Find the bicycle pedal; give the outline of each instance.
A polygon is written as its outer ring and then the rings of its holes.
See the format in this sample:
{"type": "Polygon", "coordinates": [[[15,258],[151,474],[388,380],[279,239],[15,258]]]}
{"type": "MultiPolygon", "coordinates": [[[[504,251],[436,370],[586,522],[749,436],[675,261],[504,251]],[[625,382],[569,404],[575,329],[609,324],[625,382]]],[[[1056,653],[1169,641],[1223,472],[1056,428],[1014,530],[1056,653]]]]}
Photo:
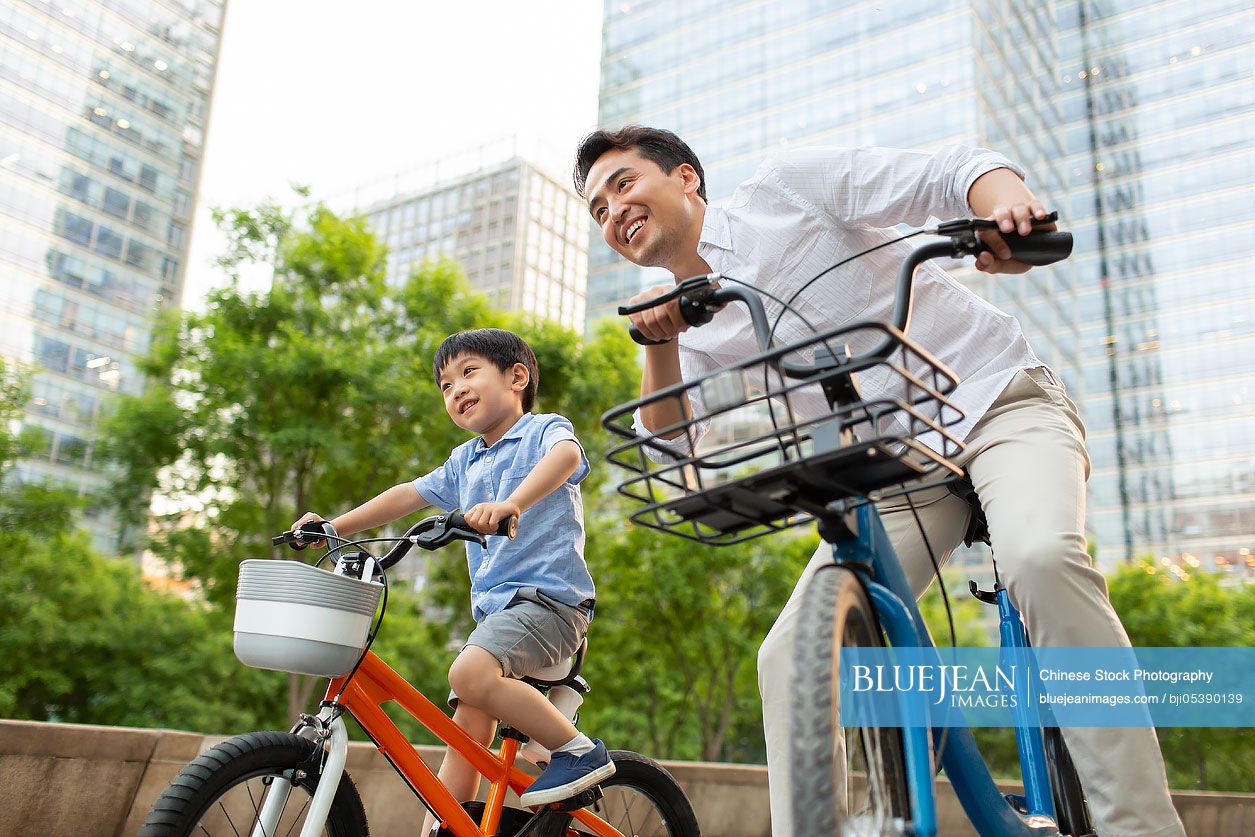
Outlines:
{"type": "Polygon", "coordinates": [[[1013,794],[1004,794],[1004,798],[1012,808],[1022,815],[1028,815],[1029,813],[1026,799],[1024,796],[1013,794]]]}
{"type": "Polygon", "coordinates": [[[602,799],[603,795],[600,786],[595,786],[566,800],[549,804],[548,809],[563,812],[573,812],[589,806],[602,799]]]}

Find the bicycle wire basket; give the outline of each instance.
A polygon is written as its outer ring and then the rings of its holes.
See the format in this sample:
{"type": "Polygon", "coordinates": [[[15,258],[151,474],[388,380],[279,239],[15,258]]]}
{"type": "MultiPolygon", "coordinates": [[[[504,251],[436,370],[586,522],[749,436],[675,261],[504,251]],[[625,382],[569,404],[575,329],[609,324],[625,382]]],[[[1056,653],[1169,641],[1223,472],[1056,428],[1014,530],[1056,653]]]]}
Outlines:
{"type": "Polygon", "coordinates": [[[251,667],[333,678],[350,672],[360,656],[384,585],[355,579],[292,560],[251,559],[241,562],[234,625],[234,651],[239,661],[251,667]]]}
{"type": "Polygon", "coordinates": [[[704,376],[668,387],[608,411],[602,418],[602,426],[625,441],[609,450],[608,461],[633,473],[618,485],[619,493],[643,505],[629,516],[633,523],[710,545],[729,545],[806,523],[837,501],[874,502],[948,481],[963,472],[953,461],[964,445],[950,430],[965,415],[947,399],[959,382],[954,372],[892,325],[861,321],[825,331],[791,344],[764,351],[704,376]],[[684,396],[697,395],[704,412],[649,433],[637,422],[640,410],[669,403],[684,416],[684,396]],[[860,354],[836,367],[790,378],[785,369],[826,355],[846,359],[847,346],[865,348],[880,344],[879,360],[860,354]],[[858,381],[836,408],[831,408],[823,387],[836,387],[847,374],[858,381]],[[699,442],[707,423],[721,431],[699,442]]]}

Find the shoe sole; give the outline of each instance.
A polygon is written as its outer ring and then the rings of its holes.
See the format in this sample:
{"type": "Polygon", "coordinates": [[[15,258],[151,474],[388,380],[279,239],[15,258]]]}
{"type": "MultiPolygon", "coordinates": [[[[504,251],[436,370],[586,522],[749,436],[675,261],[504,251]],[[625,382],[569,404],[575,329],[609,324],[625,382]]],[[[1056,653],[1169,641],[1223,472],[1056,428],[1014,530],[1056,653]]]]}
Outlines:
{"type": "Polygon", "coordinates": [[[616,773],[616,767],[612,761],[608,764],[591,772],[575,782],[547,790],[535,792],[526,792],[520,796],[520,803],[525,807],[535,807],[563,801],[595,786],[616,773]]]}

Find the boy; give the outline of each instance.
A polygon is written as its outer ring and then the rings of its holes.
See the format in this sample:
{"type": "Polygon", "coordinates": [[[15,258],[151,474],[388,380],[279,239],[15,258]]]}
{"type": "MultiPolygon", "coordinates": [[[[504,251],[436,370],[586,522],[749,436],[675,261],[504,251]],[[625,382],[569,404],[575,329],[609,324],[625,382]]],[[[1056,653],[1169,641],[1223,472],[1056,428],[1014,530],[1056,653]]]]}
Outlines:
{"type": "MultiPolygon", "coordinates": [[[[553,751],[549,766],[520,798],[529,807],[565,800],[613,775],[615,767],[602,743],[583,736],[538,690],[516,679],[570,657],[582,642],[592,615],[594,588],[583,557],[584,532],[579,484],[590,470],[569,421],[559,415],[531,414],[538,385],[537,361],[530,347],[513,332],[490,328],[455,333],[441,343],[434,360],[434,375],[453,423],[480,435],[455,449],[445,464],[415,481],[397,485],[330,522],[344,535],[378,527],[432,504],[448,510],[463,507],[467,523],[489,536],[510,516],[520,516],[517,539],[490,537],[487,548],[467,542],[473,616],[477,624],[449,671],[455,722],[485,746],[491,743],[498,718],[553,751]]],[[[479,775],[458,753],[448,749],[438,775],[459,803],[475,798],[479,775]]],[[[428,836],[436,822],[429,812],[421,834],[428,836]]],[[[307,512],[293,527],[321,517],[307,512]]]]}

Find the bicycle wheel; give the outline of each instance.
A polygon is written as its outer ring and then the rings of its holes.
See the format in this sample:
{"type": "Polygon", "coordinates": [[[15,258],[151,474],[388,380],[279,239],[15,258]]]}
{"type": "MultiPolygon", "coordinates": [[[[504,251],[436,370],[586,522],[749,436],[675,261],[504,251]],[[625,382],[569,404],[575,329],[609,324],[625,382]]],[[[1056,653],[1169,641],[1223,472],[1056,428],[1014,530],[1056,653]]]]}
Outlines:
{"type": "Polygon", "coordinates": [[[847,727],[843,730],[838,721],[840,656],[842,647],[875,647],[884,645],[874,612],[858,579],[850,570],[834,566],[817,571],[804,593],[795,642],[794,665],[793,717],[790,756],[794,829],[797,834],[856,836],[908,834],[910,810],[901,732],[899,728],[847,727]]]}
{"type": "MultiPolygon", "coordinates": [[[[276,834],[298,833],[318,781],[318,762],[315,743],[291,733],[253,732],[224,741],[189,764],[172,782],[154,804],[139,833],[141,837],[181,837],[185,835],[247,835],[252,834],[263,804],[272,788],[272,777],[282,777],[294,783],[280,817],[276,834]]],[[[347,774],[342,775],[323,832],[331,837],[366,837],[368,830],[362,801],[347,774]]]]}
{"type": "MultiPolygon", "coordinates": [[[[616,750],[610,752],[617,772],[601,784],[603,798],[587,808],[623,834],[638,837],[700,837],[700,831],[694,812],[684,792],[669,772],[654,761],[635,752],[616,750]]],[[[588,834],[577,821],[571,821],[569,834],[582,835],[588,834]]]]}

